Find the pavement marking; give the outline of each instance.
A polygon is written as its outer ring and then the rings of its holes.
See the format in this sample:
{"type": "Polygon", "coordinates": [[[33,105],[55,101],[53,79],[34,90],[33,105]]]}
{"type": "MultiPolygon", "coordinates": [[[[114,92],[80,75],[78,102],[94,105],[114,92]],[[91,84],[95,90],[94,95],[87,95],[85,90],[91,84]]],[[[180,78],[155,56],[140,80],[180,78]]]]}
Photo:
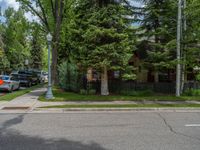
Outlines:
{"type": "Polygon", "coordinates": [[[184,125],[187,127],[200,127],[200,124],[188,124],[184,125]]]}

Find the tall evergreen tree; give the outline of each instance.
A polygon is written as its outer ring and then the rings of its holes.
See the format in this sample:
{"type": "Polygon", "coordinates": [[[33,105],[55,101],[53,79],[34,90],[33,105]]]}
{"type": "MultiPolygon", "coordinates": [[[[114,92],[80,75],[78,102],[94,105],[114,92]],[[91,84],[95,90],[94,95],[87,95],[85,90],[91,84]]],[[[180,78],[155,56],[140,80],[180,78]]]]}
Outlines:
{"type": "MultiPolygon", "coordinates": [[[[192,68],[200,67],[200,63],[199,65],[200,59],[200,50],[199,52],[200,46],[200,25],[199,27],[200,21],[199,15],[200,11],[200,1],[196,0],[187,0],[187,6],[184,12],[186,19],[187,26],[186,31],[182,34],[184,34],[184,38],[183,43],[185,45],[184,49],[185,53],[186,54],[184,63],[185,63],[186,68],[189,68],[190,73],[194,73],[192,68]]],[[[200,74],[199,70],[197,70],[197,73],[200,74]]]]}
{"type": "Polygon", "coordinates": [[[41,32],[40,27],[37,23],[32,23],[31,37],[30,46],[31,44],[31,49],[30,51],[31,55],[30,59],[31,57],[31,68],[38,69],[42,69],[43,65],[43,60],[42,62],[44,54],[43,53],[43,48],[45,44],[44,40],[43,39],[45,38],[40,38],[44,36],[41,32]]]}
{"type": "Polygon", "coordinates": [[[124,72],[128,66],[128,62],[133,53],[134,47],[134,33],[131,27],[131,23],[128,17],[130,13],[126,6],[121,3],[115,1],[97,0],[93,0],[89,1],[85,0],[79,0],[74,8],[76,16],[75,20],[72,24],[72,28],[73,34],[71,41],[76,50],[75,52],[76,58],[81,66],[85,68],[91,67],[101,73],[101,95],[109,95],[108,84],[108,70],[121,70],[124,72]]]}
{"type": "MultiPolygon", "coordinates": [[[[158,83],[158,74],[159,70],[170,68],[174,67],[173,62],[175,54],[176,28],[176,17],[177,19],[176,1],[170,0],[142,0],[144,6],[145,7],[141,8],[140,15],[141,20],[140,25],[139,32],[141,37],[145,42],[149,47],[147,51],[147,57],[145,61],[149,69],[154,71],[154,81],[158,83]]],[[[144,42],[140,42],[143,44],[144,42]]]]}

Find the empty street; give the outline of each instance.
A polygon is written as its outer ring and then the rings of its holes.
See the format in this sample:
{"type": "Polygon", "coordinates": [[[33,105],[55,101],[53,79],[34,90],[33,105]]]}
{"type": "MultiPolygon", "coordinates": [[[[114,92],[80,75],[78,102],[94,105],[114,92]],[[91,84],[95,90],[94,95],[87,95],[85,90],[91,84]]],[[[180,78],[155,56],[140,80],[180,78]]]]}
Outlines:
{"type": "Polygon", "coordinates": [[[75,112],[59,113],[55,114],[51,113],[31,114],[0,114],[0,150],[200,150],[200,113],[196,112],[135,112],[130,112],[75,112]]]}

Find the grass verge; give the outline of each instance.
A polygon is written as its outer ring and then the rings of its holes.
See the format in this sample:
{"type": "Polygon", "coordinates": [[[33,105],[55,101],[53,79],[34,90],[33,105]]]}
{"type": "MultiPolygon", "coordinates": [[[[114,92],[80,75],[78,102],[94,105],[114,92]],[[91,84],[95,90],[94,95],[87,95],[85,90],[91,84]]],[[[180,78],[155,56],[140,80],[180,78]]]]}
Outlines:
{"type": "MultiPolygon", "coordinates": [[[[59,102],[66,101],[143,101],[147,100],[156,101],[178,101],[195,100],[200,101],[200,96],[183,96],[179,97],[166,95],[160,96],[130,96],[112,95],[107,96],[95,95],[83,95],[71,92],[65,92],[59,89],[55,89],[54,87],[53,92],[55,99],[51,100],[47,100],[50,101],[61,101],[59,102]]],[[[43,95],[39,97],[40,102],[41,101],[47,101],[44,95],[43,95]]]]}
{"type": "Polygon", "coordinates": [[[21,90],[15,91],[13,93],[9,93],[5,95],[1,96],[0,97],[0,101],[9,101],[15,98],[23,95],[32,91],[32,90],[45,86],[43,85],[35,85],[37,86],[33,86],[33,87],[21,90]]]}
{"type": "Polygon", "coordinates": [[[169,108],[167,107],[174,108],[172,107],[177,108],[200,108],[200,104],[72,104],[70,105],[58,105],[42,107],[40,108],[169,108]]]}

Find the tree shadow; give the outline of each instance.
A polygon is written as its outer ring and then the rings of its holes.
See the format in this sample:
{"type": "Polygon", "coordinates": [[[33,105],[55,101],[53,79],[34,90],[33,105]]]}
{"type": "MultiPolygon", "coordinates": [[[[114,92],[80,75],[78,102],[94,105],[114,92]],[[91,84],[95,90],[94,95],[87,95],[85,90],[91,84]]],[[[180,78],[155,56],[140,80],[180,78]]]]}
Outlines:
{"type": "Polygon", "coordinates": [[[78,141],[73,141],[62,138],[47,139],[36,136],[32,137],[33,136],[23,135],[19,132],[13,129],[10,129],[11,126],[22,123],[24,118],[24,115],[19,115],[18,117],[11,119],[3,123],[1,127],[0,128],[0,150],[107,150],[100,145],[98,143],[92,142],[88,144],[83,143],[78,141]]]}
{"type": "Polygon", "coordinates": [[[28,94],[28,95],[33,96],[39,96],[47,92],[45,91],[47,90],[35,90],[29,93],[28,94]]]}

